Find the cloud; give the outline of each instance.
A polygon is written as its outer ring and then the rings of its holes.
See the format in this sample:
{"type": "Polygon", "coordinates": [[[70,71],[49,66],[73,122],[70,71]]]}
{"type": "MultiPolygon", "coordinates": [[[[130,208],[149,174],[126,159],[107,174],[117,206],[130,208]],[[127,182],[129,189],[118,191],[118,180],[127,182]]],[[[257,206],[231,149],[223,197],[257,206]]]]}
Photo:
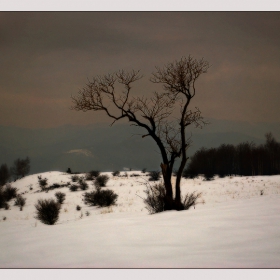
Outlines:
{"type": "Polygon", "coordinates": [[[70,150],[65,153],[69,154],[84,155],[84,156],[89,157],[94,157],[91,151],[84,149],[73,149],[75,150],[70,150]]]}

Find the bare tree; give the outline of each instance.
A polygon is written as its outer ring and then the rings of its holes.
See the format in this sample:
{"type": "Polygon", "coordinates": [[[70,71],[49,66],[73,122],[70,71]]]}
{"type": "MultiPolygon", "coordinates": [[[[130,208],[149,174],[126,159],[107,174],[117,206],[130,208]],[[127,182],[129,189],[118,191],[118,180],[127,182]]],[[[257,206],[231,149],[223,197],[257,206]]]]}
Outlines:
{"type": "Polygon", "coordinates": [[[71,97],[74,104],[72,109],[78,111],[104,111],[113,121],[111,125],[122,119],[126,119],[134,125],[145,129],[147,133],[141,136],[144,137],[151,136],[156,143],[160,151],[162,159],[161,167],[166,191],[165,206],[165,210],[183,210],[183,207],[180,188],[182,173],[188,159],[187,154],[187,150],[190,144],[190,138],[186,137],[186,127],[192,124],[197,127],[201,127],[206,123],[203,118],[199,109],[191,110],[189,108],[190,101],[195,96],[196,92],[195,84],[200,75],[207,72],[209,67],[209,63],[203,59],[197,60],[190,56],[184,57],[177,61],[167,64],[161,68],[157,67],[150,80],[153,83],[163,85],[163,92],[154,92],[151,98],[131,96],[131,89],[133,83],[142,78],[138,71],[126,72],[122,70],[112,74],[94,77],[92,81],[89,81],[83,89],[79,91],[77,96],[71,97]],[[180,165],[177,174],[175,199],[173,193],[171,179],[174,163],[180,157],[180,165]],[[120,85],[124,88],[121,92],[116,89],[120,85]]]}

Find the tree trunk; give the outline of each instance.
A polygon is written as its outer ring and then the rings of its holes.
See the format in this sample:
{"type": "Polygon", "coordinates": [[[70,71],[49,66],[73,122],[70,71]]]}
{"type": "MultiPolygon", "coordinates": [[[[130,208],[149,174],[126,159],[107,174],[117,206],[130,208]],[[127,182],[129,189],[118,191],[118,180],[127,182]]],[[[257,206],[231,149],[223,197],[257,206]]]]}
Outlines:
{"type": "Polygon", "coordinates": [[[174,206],[173,193],[171,179],[171,171],[168,165],[166,164],[161,163],[161,168],[163,176],[165,188],[166,189],[165,208],[164,210],[175,210],[174,206]]]}
{"type": "Polygon", "coordinates": [[[180,184],[182,176],[183,170],[185,166],[187,159],[185,158],[183,158],[181,164],[177,173],[176,182],[175,191],[176,189],[175,198],[175,202],[176,210],[184,210],[184,207],[181,200],[181,195],[180,184]]]}
{"type": "Polygon", "coordinates": [[[168,165],[162,163],[161,166],[164,182],[165,187],[166,191],[165,204],[164,210],[175,210],[179,211],[184,210],[184,209],[183,205],[181,201],[180,190],[180,180],[179,183],[178,188],[176,183],[176,197],[179,189],[179,199],[175,198],[174,200],[173,197],[173,193],[171,179],[172,173],[168,165]]]}

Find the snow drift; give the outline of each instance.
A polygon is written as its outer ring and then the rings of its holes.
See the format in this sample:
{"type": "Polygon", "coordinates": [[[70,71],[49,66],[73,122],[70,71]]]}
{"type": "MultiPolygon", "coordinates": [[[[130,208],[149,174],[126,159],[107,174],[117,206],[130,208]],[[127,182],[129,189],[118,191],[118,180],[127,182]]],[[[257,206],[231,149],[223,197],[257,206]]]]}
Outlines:
{"type": "MultiPolygon", "coordinates": [[[[187,211],[168,211],[150,216],[141,198],[145,196],[147,176],[139,171],[129,171],[127,177],[113,177],[109,172],[110,179],[105,188],[113,190],[118,194],[117,205],[104,208],[86,206],[82,201],[84,191],[71,192],[66,186],[58,190],[66,194],[66,199],[62,206],[57,224],[48,226],[35,219],[35,204],[39,198],[55,198],[55,190],[40,192],[37,175],[48,179],[48,184],[71,182],[71,175],[60,172],[49,172],[28,176],[11,184],[27,199],[22,212],[11,200],[9,210],[0,209],[0,228],[1,232],[0,245],[0,268],[7,268],[280,268],[280,176],[231,177],[219,178],[209,182],[199,178],[182,180],[182,195],[194,191],[202,192],[200,203],[187,211]],[[81,206],[81,211],[76,210],[77,205],[81,206]]],[[[93,183],[89,181],[89,191],[94,188],[93,183]]]]}

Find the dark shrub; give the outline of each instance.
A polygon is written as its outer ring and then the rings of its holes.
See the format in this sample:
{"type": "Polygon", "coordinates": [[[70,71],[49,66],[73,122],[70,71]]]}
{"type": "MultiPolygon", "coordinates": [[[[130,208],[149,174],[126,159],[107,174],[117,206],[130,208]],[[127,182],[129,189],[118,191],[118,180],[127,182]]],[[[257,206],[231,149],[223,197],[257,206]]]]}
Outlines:
{"type": "Polygon", "coordinates": [[[107,181],[108,183],[109,177],[106,175],[100,175],[96,177],[94,184],[96,187],[102,187],[106,186],[107,181]]]}
{"type": "Polygon", "coordinates": [[[210,172],[206,172],[204,175],[204,177],[206,181],[210,181],[214,179],[214,173],[210,172]]]}
{"type": "Polygon", "coordinates": [[[91,171],[86,174],[86,180],[92,180],[99,176],[100,175],[100,171],[94,170],[91,171]]]}
{"type": "Polygon", "coordinates": [[[35,218],[39,220],[43,223],[49,225],[54,225],[57,221],[59,217],[59,214],[61,205],[58,203],[53,199],[44,199],[46,200],[39,199],[35,207],[37,211],[36,214],[37,214],[35,218]]]}
{"type": "Polygon", "coordinates": [[[188,169],[185,169],[183,172],[182,177],[189,179],[193,179],[197,177],[198,177],[198,173],[195,172],[188,169]]]}
{"type": "Polygon", "coordinates": [[[94,179],[94,177],[92,177],[90,173],[86,173],[85,178],[85,180],[89,181],[94,179]]]}
{"type": "Polygon", "coordinates": [[[92,177],[98,177],[100,175],[100,171],[96,170],[93,170],[88,173],[90,173],[92,177]]]}
{"type": "Polygon", "coordinates": [[[10,201],[11,199],[16,197],[17,193],[17,189],[10,186],[12,185],[8,184],[7,184],[5,188],[2,186],[0,186],[0,208],[6,208],[7,206],[7,201],[10,201]]]}
{"type": "Polygon", "coordinates": [[[56,198],[58,203],[63,204],[64,200],[65,200],[66,194],[61,192],[56,192],[55,195],[56,198]]]}
{"type": "MultiPolygon", "coordinates": [[[[155,184],[157,185],[147,187],[147,191],[143,191],[147,194],[147,198],[143,200],[150,214],[153,214],[165,211],[166,197],[166,191],[164,185],[160,184],[155,184]]],[[[182,203],[177,210],[188,210],[191,206],[195,206],[196,204],[197,199],[201,197],[201,193],[195,194],[195,192],[189,194],[187,194],[184,199],[184,200],[181,199],[182,203]]],[[[176,201],[173,201],[174,205],[176,205],[176,201]]]]}
{"type": "Polygon", "coordinates": [[[7,184],[3,192],[5,197],[6,202],[7,201],[10,201],[11,199],[16,197],[17,193],[17,188],[12,187],[10,184],[7,184]]]}
{"type": "Polygon", "coordinates": [[[129,176],[131,177],[137,177],[141,175],[134,173],[129,176]]]}
{"type": "Polygon", "coordinates": [[[85,193],[84,196],[84,200],[85,204],[88,204],[92,206],[106,207],[107,206],[114,205],[117,199],[118,195],[111,190],[101,190],[100,188],[96,188],[98,189],[89,193],[85,193]]]}
{"type": "Polygon", "coordinates": [[[195,206],[196,204],[197,199],[200,198],[202,193],[197,193],[197,194],[194,192],[191,193],[186,195],[183,201],[182,202],[184,206],[184,210],[188,210],[191,206],[195,206]]]}
{"type": "Polygon", "coordinates": [[[144,168],[142,169],[142,173],[146,173],[146,170],[148,169],[144,168]]]}
{"type": "Polygon", "coordinates": [[[84,177],[83,178],[82,176],[78,178],[78,182],[79,184],[83,182],[85,180],[84,177]]]}
{"type": "Polygon", "coordinates": [[[18,194],[16,197],[14,205],[17,206],[19,206],[21,209],[22,211],[22,207],[25,205],[26,201],[26,197],[25,199],[22,195],[18,194]]]}
{"type": "Polygon", "coordinates": [[[152,171],[150,172],[149,173],[149,177],[150,175],[149,181],[158,181],[160,178],[160,171],[152,171]]]}
{"type": "Polygon", "coordinates": [[[119,176],[120,175],[120,171],[115,171],[111,174],[114,176],[119,176]]]}
{"type": "Polygon", "coordinates": [[[166,192],[164,185],[160,184],[158,184],[151,186],[147,186],[147,188],[144,192],[147,194],[147,198],[143,200],[146,205],[146,207],[150,214],[152,214],[162,212],[164,211],[165,202],[165,198],[166,192]]]}
{"type": "Polygon", "coordinates": [[[48,187],[49,190],[57,189],[62,187],[63,186],[57,183],[55,183],[48,187]]]}
{"type": "Polygon", "coordinates": [[[89,187],[87,183],[85,182],[84,178],[79,178],[79,182],[78,180],[79,184],[79,188],[82,190],[87,190],[89,187]]]}
{"type": "Polygon", "coordinates": [[[79,176],[75,175],[71,176],[72,183],[73,182],[77,182],[79,180],[79,176]]]}
{"type": "Polygon", "coordinates": [[[44,190],[46,189],[48,179],[46,178],[42,178],[42,176],[38,176],[38,181],[39,185],[43,191],[44,190]]]}
{"type": "Polygon", "coordinates": [[[76,185],[72,185],[68,188],[71,189],[69,190],[73,192],[78,190],[79,187],[76,185]]]}
{"type": "Polygon", "coordinates": [[[81,209],[81,208],[78,204],[76,207],[77,212],[78,211],[82,210],[81,209]]]}
{"type": "Polygon", "coordinates": [[[3,191],[1,187],[0,188],[0,208],[5,208],[6,203],[6,199],[3,191]]]}
{"type": "Polygon", "coordinates": [[[68,168],[66,172],[66,173],[71,174],[72,174],[72,172],[70,168],[68,168]]]}
{"type": "Polygon", "coordinates": [[[10,208],[9,204],[6,202],[4,208],[5,210],[9,210],[10,208]]]}
{"type": "Polygon", "coordinates": [[[223,178],[226,177],[226,173],[222,172],[221,172],[218,174],[219,178],[223,178]]]}

